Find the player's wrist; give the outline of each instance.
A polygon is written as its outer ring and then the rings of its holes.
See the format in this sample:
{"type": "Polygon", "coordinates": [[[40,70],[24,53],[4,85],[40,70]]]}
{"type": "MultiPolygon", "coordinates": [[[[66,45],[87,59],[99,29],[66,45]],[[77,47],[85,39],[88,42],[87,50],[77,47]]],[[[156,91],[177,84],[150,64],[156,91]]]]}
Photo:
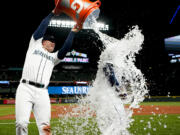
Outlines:
{"type": "Polygon", "coordinates": [[[54,10],[53,8],[52,13],[55,14],[55,9],[54,10]]]}
{"type": "Polygon", "coordinates": [[[81,30],[74,28],[72,28],[71,31],[75,33],[79,32],[81,30]]]}

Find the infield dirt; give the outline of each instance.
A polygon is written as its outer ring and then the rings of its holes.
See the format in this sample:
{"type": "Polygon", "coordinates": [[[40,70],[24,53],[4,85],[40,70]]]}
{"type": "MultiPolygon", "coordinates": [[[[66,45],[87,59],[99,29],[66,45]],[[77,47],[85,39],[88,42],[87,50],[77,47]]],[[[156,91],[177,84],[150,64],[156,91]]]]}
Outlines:
{"type": "MultiPolygon", "coordinates": [[[[134,111],[133,115],[145,115],[162,114],[180,114],[180,106],[166,106],[150,105],[142,105],[137,109],[132,110],[134,111]]],[[[72,112],[73,108],[77,107],[77,105],[53,105],[52,108],[51,117],[54,118],[58,118],[60,114],[61,117],[67,114],[67,113],[72,114],[68,112],[72,112]]],[[[13,114],[9,115],[0,116],[0,120],[13,119],[15,119],[15,115],[13,114]]],[[[74,117],[78,117],[78,115],[68,115],[74,117]]],[[[31,114],[31,118],[34,118],[33,114],[31,114]]],[[[95,116],[95,113],[93,113],[92,116],[95,116]]]]}

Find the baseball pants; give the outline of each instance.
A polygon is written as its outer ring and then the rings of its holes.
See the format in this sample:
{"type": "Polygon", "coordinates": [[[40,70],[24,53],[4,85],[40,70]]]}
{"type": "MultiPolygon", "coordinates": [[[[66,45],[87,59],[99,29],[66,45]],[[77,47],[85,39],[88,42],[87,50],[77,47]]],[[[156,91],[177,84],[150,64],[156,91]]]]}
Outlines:
{"type": "MultiPolygon", "coordinates": [[[[43,88],[38,88],[28,84],[22,83],[20,83],[17,89],[16,96],[16,107],[15,111],[16,113],[16,135],[27,135],[28,133],[28,126],[31,113],[31,111],[33,111],[36,121],[39,132],[39,135],[51,135],[50,126],[51,108],[49,96],[47,89],[43,88]]],[[[32,132],[34,131],[29,131],[32,132]]]]}

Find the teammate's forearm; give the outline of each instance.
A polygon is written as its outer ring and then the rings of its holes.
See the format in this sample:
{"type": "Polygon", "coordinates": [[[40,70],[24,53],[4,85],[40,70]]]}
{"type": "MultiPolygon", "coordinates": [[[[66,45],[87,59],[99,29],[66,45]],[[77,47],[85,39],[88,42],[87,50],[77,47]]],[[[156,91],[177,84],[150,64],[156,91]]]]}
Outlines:
{"type": "Polygon", "coordinates": [[[119,82],[118,82],[114,72],[113,65],[109,63],[106,63],[105,67],[103,69],[104,72],[106,77],[108,77],[108,79],[111,84],[111,86],[115,86],[113,85],[119,86],[119,82]]]}
{"type": "Polygon", "coordinates": [[[51,12],[46,18],[44,18],[39,26],[33,34],[34,39],[36,40],[43,37],[47,29],[49,23],[51,19],[54,15],[55,14],[51,12]]]}
{"type": "Polygon", "coordinates": [[[58,54],[57,54],[59,59],[63,59],[68,51],[69,51],[72,46],[72,43],[74,38],[75,32],[73,32],[71,31],[68,36],[65,42],[62,47],[58,52],[58,54]]]}

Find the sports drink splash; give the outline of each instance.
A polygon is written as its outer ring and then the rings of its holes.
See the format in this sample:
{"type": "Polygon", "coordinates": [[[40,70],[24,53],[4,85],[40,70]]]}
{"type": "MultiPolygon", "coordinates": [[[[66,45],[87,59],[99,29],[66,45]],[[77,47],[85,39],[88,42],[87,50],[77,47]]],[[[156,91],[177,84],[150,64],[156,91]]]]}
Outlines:
{"type": "Polygon", "coordinates": [[[54,130],[56,134],[60,133],[67,134],[67,135],[72,134],[82,135],[86,134],[93,135],[128,135],[130,134],[128,130],[132,121],[133,108],[139,108],[139,103],[143,101],[145,96],[148,92],[145,79],[140,69],[135,66],[136,55],[142,48],[144,37],[138,27],[139,26],[134,26],[123,38],[119,40],[102,33],[95,27],[97,23],[94,19],[94,31],[98,34],[104,45],[98,64],[98,70],[95,78],[87,96],[79,100],[78,106],[74,108],[72,112],[68,113],[65,117],[62,123],[62,117],[60,120],[61,124],[54,130]],[[124,98],[117,96],[120,94],[116,92],[114,87],[111,87],[107,79],[104,74],[103,69],[106,63],[110,63],[114,65],[114,69],[117,79],[120,84],[120,89],[122,93],[126,93],[128,95],[124,98]],[[72,116],[79,116],[73,119],[72,116]]]}
{"type": "Polygon", "coordinates": [[[111,135],[109,134],[118,135],[126,135],[131,134],[127,131],[132,121],[131,117],[133,113],[133,108],[138,108],[140,102],[144,101],[144,97],[148,92],[144,76],[140,70],[135,66],[136,54],[141,50],[144,39],[144,37],[138,27],[139,26],[134,26],[124,37],[123,39],[119,40],[102,33],[95,28],[95,32],[99,34],[99,36],[102,41],[104,45],[104,49],[101,54],[100,59],[98,63],[98,69],[95,81],[94,80],[93,86],[90,90],[88,99],[96,106],[96,112],[97,116],[96,117],[99,129],[103,135],[111,135]],[[125,98],[120,98],[114,88],[110,86],[108,80],[105,76],[103,72],[103,68],[106,63],[110,63],[114,65],[114,71],[120,85],[120,92],[128,94],[125,98]],[[130,105],[125,108],[126,104],[130,105]]]}

